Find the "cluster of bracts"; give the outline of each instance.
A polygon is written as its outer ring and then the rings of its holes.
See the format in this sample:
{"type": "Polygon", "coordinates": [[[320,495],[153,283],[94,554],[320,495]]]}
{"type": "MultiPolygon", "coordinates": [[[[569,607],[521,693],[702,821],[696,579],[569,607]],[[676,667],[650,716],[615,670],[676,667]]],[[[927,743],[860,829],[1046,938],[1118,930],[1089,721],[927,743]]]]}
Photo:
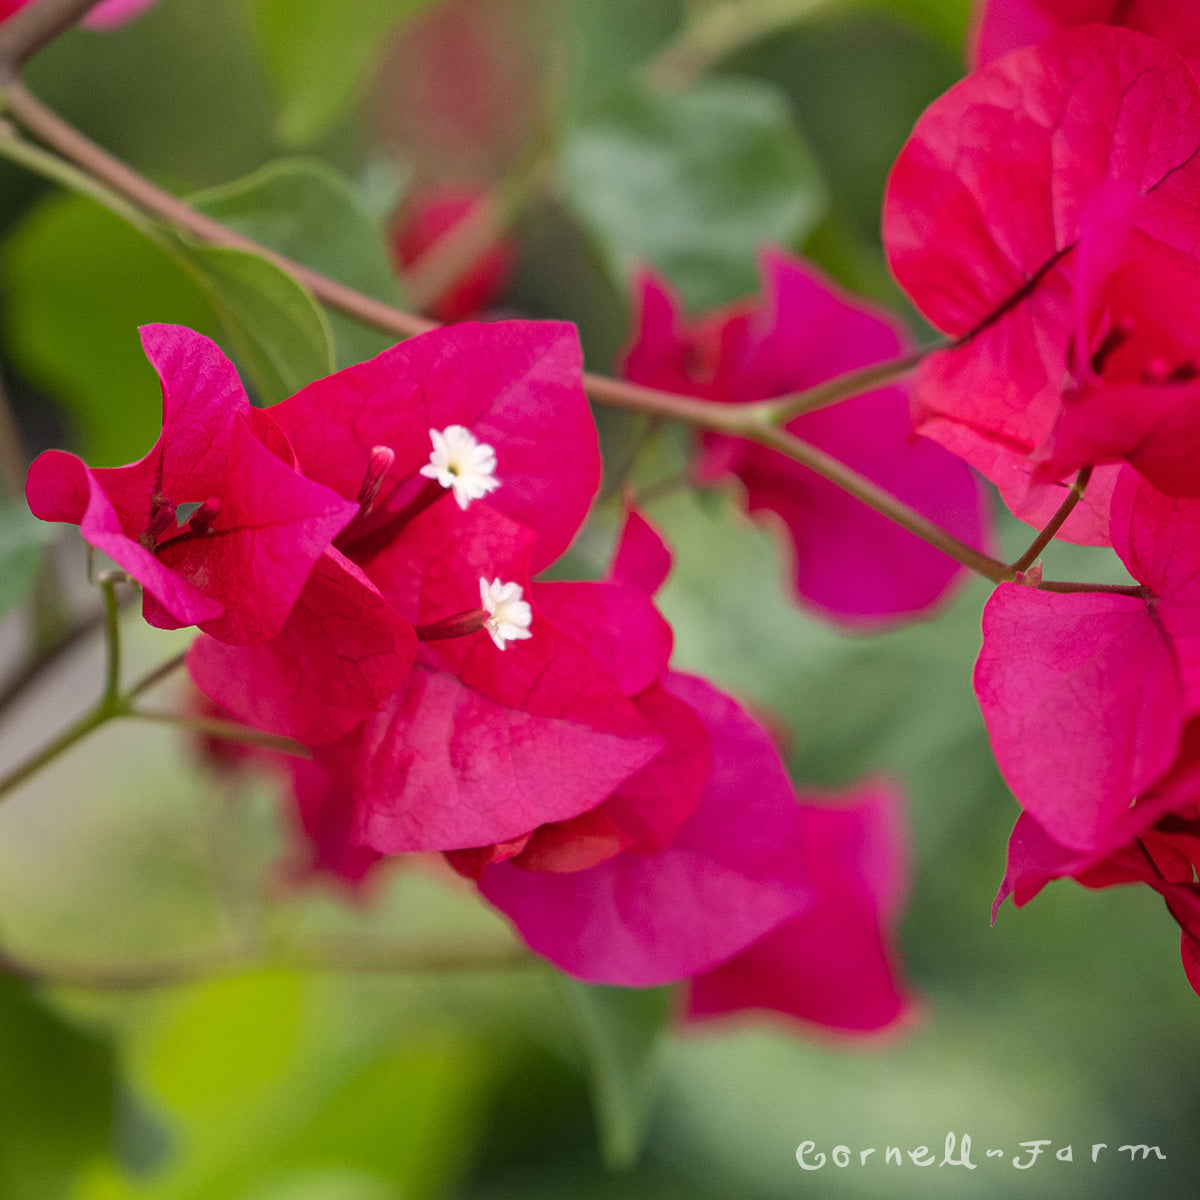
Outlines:
{"type": "MultiPolygon", "coordinates": [[[[671,669],[672,631],[653,603],[672,560],[645,517],[629,509],[604,578],[577,582],[539,579],[573,541],[599,488],[601,463],[573,328],[553,322],[460,323],[401,344],[263,411],[250,405],[233,368],[212,341],[180,327],[148,326],[142,340],[164,388],[164,433],[147,458],[120,469],[94,469],[57,450],[33,464],[27,494],[38,517],[70,522],[144,588],[144,618],[160,628],[199,627],[186,664],[200,692],[239,723],[301,743],[312,757],[288,759],[292,798],[308,843],[308,868],[358,884],[393,856],[439,852],[510,920],[529,947],[579,979],[637,987],[684,981],[692,1014],[765,1007],[842,1030],[880,1030],[910,1007],[891,944],[907,871],[899,796],[878,779],[839,796],[797,795],[761,722],[707,681],[671,669]]],[[[1088,486],[1057,536],[1115,548],[1135,581],[1123,589],[1047,590],[1036,568],[999,587],[987,606],[975,685],[999,764],[1021,805],[1001,894],[1024,903],[1050,879],[1069,875],[1092,887],[1140,880],[1160,891],[1183,930],[1184,966],[1200,991],[1200,901],[1193,868],[1200,850],[1200,84],[1176,47],[1200,63],[1200,19],[1190,0],[1142,6],[993,0],[980,15],[975,48],[982,65],[926,111],[895,165],[885,202],[884,239],[894,274],[924,315],[953,340],[921,361],[910,391],[891,386],[794,419],[788,426],[972,546],[989,542],[979,471],[1023,520],[1045,525],[1082,472],[1088,486]]],[[[644,273],[624,373],[637,383],[732,405],[785,394],[905,351],[898,327],[779,250],[763,252],[764,299],[688,320],[666,282],[644,273]]],[[[769,510],[786,536],[799,600],[838,623],[868,628],[924,612],[954,583],[959,565],[771,448],[711,433],[698,442],[697,481],[739,480],[749,510],[769,510]]]]}

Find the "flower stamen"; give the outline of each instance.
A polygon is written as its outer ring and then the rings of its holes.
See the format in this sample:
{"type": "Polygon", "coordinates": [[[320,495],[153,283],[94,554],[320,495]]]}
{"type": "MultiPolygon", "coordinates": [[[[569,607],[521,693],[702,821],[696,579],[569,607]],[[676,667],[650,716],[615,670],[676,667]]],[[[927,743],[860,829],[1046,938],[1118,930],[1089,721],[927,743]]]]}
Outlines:
{"type": "Polygon", "coordinates": [[[514,582],[502,583],[497,577],[489,584],[485,578],[480,578],[481,605],[488,616],[484,625],[496,646],[503,651],[509,641],[531,638],[532,609],[523,598],[521,586],[514,582]]]}
{"type": "Polygon", "coordinates": [[[451,489],[460,508],[465,510],[472,500],[481,499],[500,486],[500,482],[495,476],[497,461],[494,449],[488,444],[479,442],[465,426],[449,425],[443,430],[430,429],[429,433],[433,447],[429,462],[419,470],[421,475],[435,480],[444,488],[451,489]]]}

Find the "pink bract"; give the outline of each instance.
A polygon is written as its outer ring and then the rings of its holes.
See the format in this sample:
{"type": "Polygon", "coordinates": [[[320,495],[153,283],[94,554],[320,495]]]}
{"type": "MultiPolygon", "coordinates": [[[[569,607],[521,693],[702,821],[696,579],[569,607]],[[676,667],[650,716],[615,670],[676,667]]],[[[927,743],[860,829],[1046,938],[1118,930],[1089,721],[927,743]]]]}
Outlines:
{"type": "MultiPolygon", "coordinates": [[[[588,650],[598,612],[592,604],[559,603],[554,611],[562,626],[539,607],[540,591],[533,589],[533,637],[500,650],[483,634],[423,644],[412,676],[353,737],[328,752],[354,782],[357,838],[389,854],[422,849],[464,849],[520,837],[542,824],[572,819],[592,808],[657,754],[662,744],[610,672],[588,650]]],[[[528,541],[520,527],[496,515],[458,544],[444,533],[425,544],[426,563],[412,562],[413,577],[435,582],[401,598],[416,623],[427,623],[478,603],[477,578],[493,569],[504,578],[528,582],[528,541]],[[439,564],[438,547],[461,567],[451,572],[439,564]]],[[[636,664],[647,652],[665,658],[660,627],[643,621],[640,635],[651,639],[648,651],[631,638],[627,670],[637,676],[645,672],[636,664]]],[[[434,507],[421,520],[439,515],[434,507]]]]}
{"type": "Polygon", "coordinates": [[[882,1030],[903,1018],[912,1003],[901,982],[890,931],[898,917],[905,887],[905,829],[899,798],[893,788],[876,781],[845,794],[801,803],[815,903],[805,912],[767,934],[737,956],[690,981],[687,1012],[693,1017],[709,1017],[747,1009],[771,1010],[847,1033],[882,1030]]]}
{"type": "MultiPolygon", "coordinates": [[[[512,920],[531,947],[571,974],[595,982],[645,987],[693,976],[692,1015],[762,1007],[844,1030],[879,1029],[895,1021],[907,1007],[888,943],[907,872],[896,795],[886,786],[874,785],[828,803],[797,797],[767,733],[737,704],[701,679],[668,671],[663,657],[658,681],[633,697],[649,723],[667,743],[660,756],[606,799],[599,812],[474,856],[452,856],[458,868],[478,878],[482,893],[512,920]]],[[[631,513],[607,581],[573,588],[641,588],[646,595],[662,583],[666,549],[643,519],[631,513]]],[[[618,662],[620,639],[611,633],[593,643],[606,662],[618,662]]],[[[620,607],[588,607],[618,629],[626,624],[620,607]]],[[[575,592],[562,592],[558,601],[567,606],[575,592]]]]}
{"type": "Polygon", "coordinates": [[[885,789],[866,790],[844,807],[797,798],[768,737],[744,711],[701,679],[672,673],[666,686],[701,718],[712,743],[712,769],[698,806],[668,847],[655,854],[622,853],[586,870],[568,874],[529,871],[503,862],[486,869],[479,884],[485,896],[509,916],[532,947],[571,974],[590,981],[631,986],[651,986],[698,975],[691,1002],[695,1014],[767,1007],[844,1029],[876,1029],[895,1021],[907,1005],[893,969],[886,931],[897,898],[892,884],[903,874],[903,852],[892,836],[895,797],[885,789]]]}
{"type": "Polygon", "coordinates": [[[1172,649],[1143,600],[1129,596],[1092,593],[1060,595],[1003,583],[988,602],[983,619],[984,644],[975,671],[975,688],[999,768],[1022,806],[1062,845],[1088,850],[1103,841],[1125,818],[1132,799],[1156,781],[1174,761],[1183,725],[1183,691],[1172,649]]]}
{"type": "Polygon", "coordinates": [[[553,322],[513,321],[492,323],[464,323],[405,341],[371,360],[316,381],[270,411],[291,441],[303,471],[344,496],[356,497],[374,447],[387,446],[396,454],[383,486],[410,479],[431,457],[430,430],[457,424],[468,428],[478,441],[496,448],[499,488],[487,497],[488,506],[537,533],[530,570],[540,571],[564,552],[582,523],[599,486],[601,467],[596,430],[580,380],[582,356],[574,326],[553,322]]]}
{"type": "MultiPolygon", "coordinates": [[[[511,322],[488,325],[466,324],[417,337],[371,360],[316,382],[270,410],[272,419],[288,437],[303,470],[351,500],[357,509],[280,638],[252,652],[240,653],[201,641],[188,658],[195,680],[210,697],[240,719],[313,745],[335,742],[377,713],[403,684],[416,652],[410,625],[433,624],[478,608],[481,577],[527,584],[529,573],[563,551],[582,521],[599,482],[600,464],[595,429],[580,384],[580,352],[573,328],[561,324],[511,322]],[[463,510],[439,483],[420,474],[432,455],[431,433],[459,425],[495,452],[500,486],[463,510]],[[359,505],[367,476],[375,478],[374,498],[359,505]]],[[[423,666],[461,672],[470,687],[477,681],[455,647],[444,644],[425,651],[423,666]]],[[[511,677],[520,677],[514,658],[537,658],[536,649],[508,658],[511,677]]],[[[362,780],[375,779],[389,758],[384,753],[362,780]]]]}
{"type": "Polygon", "coordinates": [[[976,8],[969,44],[969,55],[973,66],[983,65],[1019,47],[1035,43],[1074,25],[1089,23],[1104,23],[1122,25],[1156,37],[1180,53],[1195,70],[1200,63],[1200,9],[1190,0],[1128,0],[1122,3],[1111,0],[983,0],[976,8]]]}
{"type": "MultiPolygon", "coordinates": [[[[688,323],[666,283],[645,275],[640,282],[640,326],[623,362],[625,374],[638,383],[690,393],[724,403],[745,403],[798,391],[849,370],[898,356],[905,347],[896,326],[882,315],[845,297],[808,265],[772,249],[762,255],[765,295],[760,307],[744,303],[688,323]]],[[[784,455],[738,438],[708,433],[697,472],[710,482],[733,475],[743,483],[749,511],[770,513],[781,522],[791,547],[791,572],[798,595],[833,618],[858,626],[875,625],[921,612],[938,600],[961,572],[957,564],[784,455]]],[[[914,434],[903,391],[891,386],[791,420],[788,430],[839,459],[970,544],[979,545],[986,537],[980,492],[969,471],[938,447],[914,434]]]]}
{"type": "MultiPolygon", "coordinates": [[[[390,244],[397,267],[406,268],[418,262],[445,237],[467,220],[480,204],[491,202],[484,189],[470,187],[432,187],[409,194],[391,219],[390,244]]],[[[516,261],[516,245],[509,237],[492,243],[477,255],[427,309],[435,320],[447,323],[462,321],[480,315],[499,297],[513,271],[516,261]]]]}
{"type": "Polygon", "coordinates": [[[265,641],[279,633],[316,560],[352,517],[356,506],[292,469],[288,445],[268,414],[251,408],[232,365],[211,340],[180,326],[148,326],[141,332],[144,347],[162,382],[164,410],[163,434],[145,459],[123,467],[90,469],[74,455],[49,450],[31,465],[26,491],[31,510],[42,519],[79,524],[84,538],[119,564],[145,587],[144,616],[150,624],[167,629],[196,624],[220,640],[247,644],[265,641]]]}
{"type": "MultiPolygon", "coordinates": [[[[1089,214],[1116,187],[1139,197],[1129,220],[1137,239],[1156,241],[1159,253],[1175,253],[1183,270],[1200,238],[1200,213],[1193,201],[1200,182],[1200,89],[1188,68],[1162,42],[1122,28],[1087,25],[1018,51],[974,73],[929,107],[895,162],[885,202],[884,235],[892,270],[925,315],[956,341],[954,347],[927,357],[916,375],[914,405],[920,428],[994,478],[1019,515],[1040,502],[1023,466],[1055,427],[1077,327],[1072,258],[1089,214]]],[[[1076,540],[1103,541],[1096,511],[1069,521],[1066,532],[1076,540]]]]}
{"type": "Polygon", "coordinates": [[[1020,803],[1051,839],[1074,853],[1106,854],[1130,839],[1132,827],[1145,822],[1144,800],[1153,791],[1161,796],[1166,772],[1176,768],[1186,725],[1200,709],[1200,501],[1165,496],[1126,467],[1112,498],[1112,545],[1145,591],[1142,596],[1094,592],[1055,594],[1009,584],[999,586],[984,612],[984,644],[976,669],[976,691],[1000,769],[1020,803]]]}
{"type": "Polygon", "coordinates": [[[90,28],[101,29],[112,28],[130,21],[149,9],[158,0],[103,0],[93,7],[84,18],[82,24],[90,28]]]}
{"type": "Polygon", "coordinates": [[[534,636],[500,651],[483,635],[476,635],[468,652],[451,668],[423,654],[403,686],[346,742],[332,746],[322,760],[353,782],[356,840],[390,854],[419,850],[452,850],[508,840],[543,824],[576,816],[592,808],[657,754],[662,743],[606,674],[576,644],[540,617],[534,609],[534,636]]]}
{"type": "Polygon", "coordinates": [[[1195,744],[1190,751],[1192,762],[1189,793],[1193,800],[1179,811],[1162,815],[1161,806],[1146,814],[1125,842],[1092,854],[1073,851],[1055,842],[1029,814],[1021,814],[1010,838],[1007,870],[993,907],[993,921],[1004,900],[1010,896],[1017,908],[1029,902],[1052,880],[1069,876],[1090,889],[1138,883],[1148,884],[1160,894],[1181,930],[1181,957],[1190,985],[1200,995],[1200,886],[1196,882],[1196,871],[1200,864],[1200,809],[1196,807],[1195,744]]]}
{"type": "Polygon", "coordinates": [[[400,685],[413,663],[417,647],[414,630],[353,563],[333,550],[319,559],[279,635],[262,645],[234,646],[203,635],[194,641],[187,655],[187,669],[199,690],[239,720],[261,730],[316,746],[348,734],[400,685]]]}

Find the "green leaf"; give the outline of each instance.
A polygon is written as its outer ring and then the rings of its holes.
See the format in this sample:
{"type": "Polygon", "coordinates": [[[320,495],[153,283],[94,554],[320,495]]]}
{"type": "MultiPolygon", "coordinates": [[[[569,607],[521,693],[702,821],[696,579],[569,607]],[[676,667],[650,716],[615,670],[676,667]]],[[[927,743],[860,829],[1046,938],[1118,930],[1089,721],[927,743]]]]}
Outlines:
{"type": "Polygon", "coordinates": [[[208,296],[240,366],[263,404],[273,404],[334,369],[332,335],[327,321],[309,292],[294,278],[258,253],[228,247],[207,245],[170,235],[168,244],[208,296]]]}
{"type": "Polygon", "coordinates": [[[0,504],[0,618],[24,599],[33,587],[43,547],[55,539],[58,527],[35,518],[26,508],[13,504],[0,504]]]}
{"type": "Polygon", "coordinates": [[[5,1200],[58,1200],[89,1159],[108,1151],[114,1116],[115,1074],[110,1047],[73,1027],[35,1001],[20,985],[7,978],[0,978],[0,1196],[5,1200]]]}
{"type": "Polygon", "coordinates": [[[204,332],[215,332],[211,309],[201,292],[152,241],[113,214],[78,196],[55,194],[36,204],[8,239],[0,269],[6,301],[2,310],[6,350],[24,376],[66,407],[75,427],[77,448],[93,466],[118,465],[138,459],[152,447],[161,427],[161,394],[157,378],[142,351],[137,331],[139,324],[162,321],[183,324],[204,332]]]}
{"type": "MultiPolygon", "coordinates": [[[[450,1025],[424,1023],[414,1033],[398,1018],[364,1034],[361,1003],[379,1007],[379,992],[360,1002],[340,988],[284,972],[265,972],[198,985],[180,992],[160,1008],[158,1021],[134,1030],[129,1054],[133,1081],[151,1112],[165,1123],[174,1153],[136,1180],[117,1168],[95,1171],[79,1200],[226,1200],[233,1196],[269,1200],[304,1196],[372,1200],[379,1196],[440,1196],[460,1169],[464,1131],[475,1128],[488,1104],[500,1057],[493,1046],[450,1025]]],[[[389,1012],[404,1008],[404,988],[389,990],[389,1012]]]]}
{"type": "Polygon", "coordinates": [[[562,0],[562,6],[574,39],[576,51],[571,80],[574,101],[579,109],[587,111],[627,85],[632,73],[668,40],[680,28],[685,12],[682,0],[659,0],[649,5],[644,0],[562,0]]]}
{"type": "MultiPolygon", "coordinates": [[[[189,198],[189,203],[237,232],[282,255],[329,276],[365,294],[395,306],[400,303],[399,292],[379,224],[368,214],[351,183],[333,168],[317,159],[288,159],[272,162],[250,176],[189,198]]],[[[392,343],[392,339],[333,312],[328,318],[334,334],[339,365],[346,366],[374,356],[392,343]]]]}
{"type": "Polygon", "coordinates": [[[956,55],[960,55],[967,35],[970,10],[958,0],[865,0],[865,7],[881,10],[904,18],[915,27],[919,27],[942,43],[945,48],[956,55]]]}
{"type": "Polygon", "coordinates": [[[278,99],[277,125],[280,138],[289,145],[307,145],[329,131],[363,93],[387,34],[403,20],[422,8],[429,0],[358,0],[350,6],[343,0],[249,0],[267,74],[278,99]]]}
{"type": "Polygon", "coordinates": [[[563,976],[559,978],[563,995],[580,1031],[588,1062],[600,1145],[605,1162],[612,1170],[632,1167],[644,1142],[657,1075],[655,1053],[673,1009],[674,996],[671,988],[634,989],[584,984],[563,976]]]}
{"type": "Polygon", "coordinates": [[[629,91],[569,133],[563,150],[563,180],[567,201],[597,242],[620,282],[636,264],[651,264],[675,283],[691,308],[704,308],[757,291],[756,251],[764,243],[796,244],[820,220],[825,204],[824,190],[812,159],[791,122],[787,106],[776,90],[750,80],[713,80],[679,95],[663,96],[629,91]]]}

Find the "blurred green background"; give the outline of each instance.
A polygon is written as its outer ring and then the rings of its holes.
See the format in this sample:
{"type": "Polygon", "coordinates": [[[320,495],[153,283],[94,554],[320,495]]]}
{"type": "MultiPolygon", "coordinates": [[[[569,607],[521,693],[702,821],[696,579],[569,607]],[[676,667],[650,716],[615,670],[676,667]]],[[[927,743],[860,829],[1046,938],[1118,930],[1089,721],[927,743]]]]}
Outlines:
{"type": "MultiPolygon", "coordinates": [[[[677,551],[663,606],[676,631],[676,660],[777,716],[798,786],[841,786],[871,771],[902,779],[910,798],[915,877],[902,935],[909,976],[924,1005],[913,1028],[883,1041],[835,1042],[781,1022],[754,1020],[664,1030],[670,998],[579,989],[534,965],[492,965],[456,974],[419,969],[427,956],[460,946],[502,957],[510,935],[465,889],[429,864],[400,864],[365,899],[289,887],[278,866],[287,841],[269,777],[236,782],[214,775],[176,734],[147,726],[104,729],[0,807],[0,946],[17,958],[105,974],[114,965],[209,954],[224,941],[280,940],[358,948],[391,970],[270,969],[155,989],[44,987],[0,979],[0,1200],[396,1200],[403,1197],[1163,1197],[1196,1195],[1200,1005],[1182,975],[1176,926],[1149,892],[1091,893],[1064,883],[988,926],[1015,806],[993,767],[969,683],[986,586],[968,582],[930,620],[870,638],[848,638],[798,611],[784,593],[780,546],[724,493],[660,488],[649,510],[677,551]],[[948,1133],[971,1135],[977,1169],[880,1165],[886,1145],[941,1151],[948,1133]],[[851,1147],[851,1166],[801,1171],[796,1147],[851,1147]],[[1124,1143],[1159,1144],[1167,1160],[1130,1163],[1124,1143]],[[1052,1144],[1029,1171],[1011,1165],[1033,1138],[1052,1144]]],[[[520,251],[501,311],[578,321],[591,370],[608,371],[629,330],[629,267],[648,260],[673,278],[696,310],[756,291],[755,246],[768,239],[808,253],[846,285],[911,316],[883,268],[877,221],[887,168],[922,108],[961,75],[966,0],[453,0],[361,0],[164,0],[142,20],[112,34],[70,33],[39,56],[27,75],[34,90],[103,145],[252,236],[384,299],[398,299],[383,228],[407,190],[438,182],[496,187],[520,251]]],[[[323,314],[268,271],[235,272],[190,247],[164,246],[93,203],[0,162],[0,365],[29,450],[66,444],[100,465],[138,458],[157,437],[160,396],[135,339],[139,322],[180,321],[220,337],[263,401],[384,347],[388,339],[323,314]]],[[[93,639],[59,662],[0,727],[0,756],[13,762],[46,739],[98,692],[102,653],[93,639]]],[[[688,434],[598,412],[612,484],[651,488],[684,467],[688,434]]],[[[14,666],[38,617],[18,597],[32,579],[39,533],[4,512],[1,650],[14,666]]],[[[618,516],[604,504],[563,569],[581,575],[600,570],[618,516]]],[[[131,611],[125,621],[133,672],[169,658],[187,639],[142,628],[131,611]]],[[[1108,558],[1062,549],[1062,570],[1095,579],[1115,569],[1108,558]]],[[[73,533],[55,559],[60,579],[83,580],[73,533]]],[[[1028,534],[1006,523],[1000,534],[1011,557],[1028,534]]],[[[70,603],[81,613],[95,600],[73,582],[70,603]]]]}

